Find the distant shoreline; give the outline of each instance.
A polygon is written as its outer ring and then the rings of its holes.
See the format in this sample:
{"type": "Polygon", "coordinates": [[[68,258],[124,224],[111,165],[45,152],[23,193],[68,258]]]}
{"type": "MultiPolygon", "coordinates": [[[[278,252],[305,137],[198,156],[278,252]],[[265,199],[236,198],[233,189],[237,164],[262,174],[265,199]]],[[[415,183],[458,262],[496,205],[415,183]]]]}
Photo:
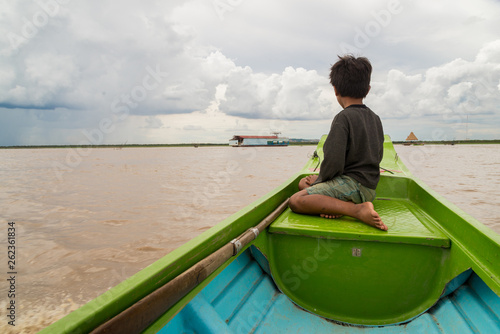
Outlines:
{"type": "MultiPolygon", "coordinates": [[[[36,145],[14,146],[0,146],[0,149],[26,149],[61,148],[113,148],[117,149],[128,148],[142,147],[146,148],[163,147],[208,147],[221,146],[230,147],[229,143],[178,143],[176,144],[125,144],[123,145],[119,144],[97,145],[36,145]]],[[[315,146],[318,144],[319,140],[317,141],[310,141],[290,142],[288,146],[314,145],[315,146]]]]}
{"type": "Polygon", "coordinates": [[[471,144],[500,144],[500,139],[496,139],[494,140],[457,140],[435,141],[430,141],[420,140],[413,142],[410,143],[406,141],[393,141],[393,144],[399,145],[400,144],[420,145],[424,144],[441,145],[450,145],[471,144]]]}
{"type": "MultiPolygon", "coordinates": [[[[229,147],[228,143],[179,143],[175,144],[126,144],[122,145],[118,144],[100,145],[36,145],[14,146],[0,146],[0,149],[32,149],[55,148],[113,148],[118,149],[140,147],[148,148],[163,147],[204,147],[225,146],[229,147]]],[[[474,144],[500,144],[500,139],[494,140],[459,140],[437,141],[418,141],[410,145],[432,144],[433,145],[451,145],[474,144]]],[[[298,141],[290,142],[288,146],[317,145],[319,140],[306,140],[302,141],[298,141]]],[[[397,145],[408,144],[406,141],[393,141],[393,144],[397,145]]]]}

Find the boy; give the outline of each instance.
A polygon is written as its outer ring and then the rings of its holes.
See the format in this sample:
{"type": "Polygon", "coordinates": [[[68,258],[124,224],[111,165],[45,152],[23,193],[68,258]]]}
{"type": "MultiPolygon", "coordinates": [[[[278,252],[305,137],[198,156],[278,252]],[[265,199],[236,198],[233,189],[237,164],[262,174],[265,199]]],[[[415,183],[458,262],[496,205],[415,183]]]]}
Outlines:
{"type": "Polygon", "coordinates": [[[324,157],[318,175],[311,175],[302,179],[299,183],[299,191],[290,198],[289,205],[292,211],[298,213],[316,215],[327,218],[337,218],[346,215],[356,218],[369,225],[387,232],[388,228],[383,222],[371,203],[375,197],[375,189],[378,183],[380,176],[379,164],[382,159],[384,138],[382,125],[379,117],[363,104],[363,99],[369,92],[372,67],[368,59],[361,57],[357,58],[349,55],[341,57],[331,68],[330,79],[338,102],[343,109],[333,120],[330,131],[323,147],[324,157]]]}

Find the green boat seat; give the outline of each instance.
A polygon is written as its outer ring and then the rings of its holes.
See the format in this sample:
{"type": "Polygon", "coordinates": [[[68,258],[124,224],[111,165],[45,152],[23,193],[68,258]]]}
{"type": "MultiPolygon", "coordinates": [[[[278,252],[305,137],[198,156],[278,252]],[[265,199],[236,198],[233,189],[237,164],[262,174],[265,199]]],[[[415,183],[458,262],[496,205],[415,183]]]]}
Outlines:
{"type": "Polygon", "coordinates": [[[450,248],[450,239],[435,226],[439,226],[431,216],[418,204],[413,200],[414,196],[412,189],[413,180],[405,177],[398,177],[382,176],[377,191],[377,197],[373,203],[376,210],[390,230],[382,231],[365,224],[353,218],[345,216],[337,219],[327,219],[317,216],[310,216],[294,213],[289,209],[282,214],[269,228],[269,232],[276,233],[333,239],[350,240],[360,240],[393,243],[414,244],[447,248],[450,248]]]}
{"type": "Polygon", "coordinates": [[[269,228],[269,233],[279,233],[293,235],[346,240],[360,240],[393,243],[414,244],[447,248],[450,248],[450,239],[436,228],[431,217],[419,207],[407,199],[377,198],[373,203],[376,210],[390,230],[382,231],[365,224],[353,218],[345,216],[337,219],[327,219],[316,216],[306,216],[294,213],[288,208],[269,228]]]}

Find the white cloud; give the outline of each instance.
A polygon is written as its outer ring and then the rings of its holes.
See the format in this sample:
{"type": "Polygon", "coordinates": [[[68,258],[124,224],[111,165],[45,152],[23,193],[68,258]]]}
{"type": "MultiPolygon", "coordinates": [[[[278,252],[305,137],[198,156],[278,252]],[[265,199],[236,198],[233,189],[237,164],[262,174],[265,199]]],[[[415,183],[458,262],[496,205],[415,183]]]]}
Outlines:
{"type": "Polygon", "coordinates": [[[219,109],[228,114],[251,118],[286,119],[322,119],[331,117],[335,108],[333,91],[326,76],[320,76],[316,71],[300,68],[286,67],[281,74],[272,74],[256,73],[249,67],[235,67],[228,74],[224,98],[220,105],[219,109]]]}
{"type": "MultiPolygon", "coordinates": [[[[315,120],[327,122],[340,110],[328,80],[328,69],[340,52],[342,43],[356,46],[359,52],[371,59],[374,66],[372,89],[366,101],[392,128],[392,119],[418,119],[424,128],[426,117],[434,118],[426,124],[437,127],[439,122],[459,124],[467,114],[478,124],[484,122],[498,127],[500,78],[500,41],[496,33],[500,28],[500,4],[486,0],[475,1],[403,2],[381,0],[365,4],[361,12],[357,2],[303,1],[272,2],[256,1],[228,2],[232,7],[221,17],[210,1],[152,1],[144,4],[133,1],[73,1],[61,6],[54,0],[42,2],[18,1],[4,4],[0,27],[0,132],[9,133],[9,142],[24,142],[30,137],[35,143],[44,141],[50,127],[50,141],[66,143],[80,137],[83,129],[98,128],[100,120],[112,118],[117,128],[105,140],[123,142],[123,136],[133,131],[135,140],[188,139],[203,126],[206,137],[211,128],[197,122],[200,115],[225,120],[218,128],[220,136],[235,129],[256,131],[255,123],[268,129],[270,120],[315,120]],[[113,106],[127,109],[129,120],[124,120],[113,113],[113,106]],[[364,45],[356,44],[356,38],[366,38],[364,45]],[[19,127],[19,131],[6,131],[12,125],[19,127]],[[186,126],[190,133],[183,135],[179,132],[186,126]],[[154,80],[150,71],[162,73],[154,80]],[[19,43],[13,43],[12,36],[17,36],[19,43]]],[[[494,137],[495,130],[488,131],[481,127],[489,137],[494,137]]],[[[7,136],[0,137],[0,146],[7,136]]]]}
{"type": "Polygon", "coordinates": [[[144,121],[145,121],[147,125],[144,127],[149,128],[162,128],[164,125],[161,119],[157,117],[151,116],[147,116],[144,121]]]}
{"type": "Polygon", "coordinates": [[[181,129],[185,130],[190,131],[205,130],[202,126],[198,125],[186,125],[181,129]]]}
{"type": "Polygon", "coordinates": [[[486,63],[483,54],[488,53],[493,53],[500,48],[498,40],[486,45],[478,52],[478,56],[472,61],[457,59],[438,67],[433,67],[421,74],[413,75],[406,75],[400,71],[393,70],[388,72],[387,81],[374,83],[368,101],[373,104],[382,116],[387,118],[396,117],[422,117],[428,115],[444,115],[452,113],[461,115],[474,114],[489,114],[494,113],[498,118],[499,114],[500,97],[497,93],[497,85],[500,80],[500,58],[494,59],[486,63]]]}

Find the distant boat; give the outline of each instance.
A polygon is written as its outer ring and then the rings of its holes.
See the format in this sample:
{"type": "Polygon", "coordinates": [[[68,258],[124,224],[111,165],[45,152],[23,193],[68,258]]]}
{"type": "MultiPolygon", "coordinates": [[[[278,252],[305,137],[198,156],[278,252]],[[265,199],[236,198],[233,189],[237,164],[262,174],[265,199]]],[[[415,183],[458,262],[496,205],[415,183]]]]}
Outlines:
{"type": "Polygon", "coordinates": [[[278,137],[278,133],[274,133],[274,135],[262,136],[246,136],[234,135],[232,139],[230,139],[229,144],[230,146],[237,147],[260,146],[289,146],[289,139],[284,137],[278,137]]]}

